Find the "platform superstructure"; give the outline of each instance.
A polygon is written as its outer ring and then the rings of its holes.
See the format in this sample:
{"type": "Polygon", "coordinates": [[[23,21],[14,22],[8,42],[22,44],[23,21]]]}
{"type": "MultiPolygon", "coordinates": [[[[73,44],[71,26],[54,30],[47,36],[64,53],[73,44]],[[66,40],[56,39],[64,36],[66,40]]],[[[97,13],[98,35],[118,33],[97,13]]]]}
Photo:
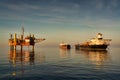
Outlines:
{"type": "Polygon", "coordinates": [[[17,33],[14,33],[14,35],[12,34],[10,34],[9,45],[13,47],[14,47],[15,50],[17,45],[18,47],[18,45],[21,46],[22,49],[22,46],[33,46],[33,50],[34,48],[35,43],[40,42],[45,40],[45,38],[36,38],[33,33],[31,36],[31,34],[28,36],[24,36],[24,28],[22,26],[22,34],[18,37],[17,38],[17,33]]]}

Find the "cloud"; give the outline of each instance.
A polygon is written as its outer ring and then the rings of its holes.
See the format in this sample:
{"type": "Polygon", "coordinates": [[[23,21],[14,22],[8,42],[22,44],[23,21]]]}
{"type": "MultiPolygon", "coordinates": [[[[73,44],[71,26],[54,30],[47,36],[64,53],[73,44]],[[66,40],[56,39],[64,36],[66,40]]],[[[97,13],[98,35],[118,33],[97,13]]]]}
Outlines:
{"type": "MultiPolygon", "coordinates": [[[[54,0],[46,2],[48,1],[46,0],[41,0],[37,2],[33,1],[26,0],[26,2],[21,0],[21,1],[18,2],[16,1],[17,4],[10,2],[12,3],[5,2],[7,3],[3,2],[0,3],[3,8],[4,6],[4,10],[1,10],[0,17],[1,15],[1,21],[2,19],[7,20],[12,20],[17,21],[15,20],[22,21],[36,22],[49,23],[71,23],[79,24],[81,21],[81,24],[87,24],[93,26],[98,26],[99,22],[101,22],[105,24],[102,26],[107,26],[107,23],[108,24],[112,24],[108,26],[114,25],[112,23],[116,21],[110,21],[110,22],[104,21],[109,19],[113,20],[117,18],[119,18],[119,16],[115,14],[119,14],[115,11],[114,12],[111,10],[114,6],[114,8],[118,7],[118,1],[116,0],[111,0],[108,2],[107,0],[106,2],[103,0],[98,0],[86,1],[88,0],[82,1],[78,0],[79,2],[76,1],[76,2],[72,0],[64,2],[63,0],[63,2],[60,0],[54,0]],[[94,20],[98,19],[97,20],[97,21],[94,20]],[[7,8],[9,9],[6,9],[7,8]]],[[[119,25],[118,22],[117,24],[119,25]]]]}
{"type": "MultiPolygon", "coordinates": [[[[52,23],[56,23],[67,22],[72,21],[74,20],[69,20],[70,18],[71,17],[75,15],[79,11],[80,7],[78,4],[67,3],[69,4],[64,3],[60,4],[62,3],[57,3],[53,5],[49,5],[45,4],[46,5],[40,5],[33,3],[33,4],[21,2],[16,4],[12,3],[6,3],[2,2],[4,3],[0,3],[3,8],[4,6],[5,10],[3,12],[2,10],[0,14],[1,18],[2,21],[2,19],[5,20],[19,20],[17,21],[21,20],[26,21],[43,22],[52,23]],[[57,6],[56,4],[60,5],[62,6],[57,6]]],[[[55,0],[54,4],[56,2],[55,0]]]]}
{"type": "Polygon", "coordinates": [[[40,8],[40,6],[27,4],[26,3],[20,4],[15,4],[5,3],[1,3],[2,6],[11,10],[20,11],[33,10],[41,9],[40,8]]]}
{"type": "Polygon", "coordinates": [[[81,24],[88,26],[92,28],[96,28],[107,29],[105,28],[110,29],[120,29],[119,27],[120,25],[119,21],[115,20],[117,21],[113,20],[115,21],[107,19],[106,19],[98,19],[94,20],[83,20],[82,19],[81,24]]]}

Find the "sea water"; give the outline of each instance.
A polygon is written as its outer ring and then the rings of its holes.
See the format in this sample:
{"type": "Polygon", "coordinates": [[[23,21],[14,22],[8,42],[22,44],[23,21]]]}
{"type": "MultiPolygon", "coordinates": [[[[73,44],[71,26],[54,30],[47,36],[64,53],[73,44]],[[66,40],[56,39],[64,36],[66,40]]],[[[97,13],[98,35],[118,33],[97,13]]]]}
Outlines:
{"type": "Polygon", "coordinates": [[[10,50],[8,46],[6,47],[0,47],[0,80],[120,80],[120,48],[113,47],[106,50],[100,51],[81,50],[75,50],[75,48],[73,46],[72,49],[68,50],[59,49],[59,47],[35,47],[35,48],[34,52],[31,48],[26,47],[21,51],[19,47],[17,50],[10,50]]]}

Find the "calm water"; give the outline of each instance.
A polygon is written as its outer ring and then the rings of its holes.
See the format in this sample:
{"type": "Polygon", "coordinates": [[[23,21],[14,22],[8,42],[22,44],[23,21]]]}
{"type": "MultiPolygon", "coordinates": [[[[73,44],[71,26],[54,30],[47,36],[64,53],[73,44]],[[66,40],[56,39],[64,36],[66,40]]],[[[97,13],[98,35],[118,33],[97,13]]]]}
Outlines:
{"type": "Polygon", "coordinates": [[[36,46],[35,51],[30,50],[32,49],[24,48],[25,49],[21,52],[20,50],[9,50],[9,47],[0,47],[0,80],[120,80],[120,48],[110,48],[109,50],[105,51],[88,51],[76,50],[73,48],[70,50],[62,50],[58,48],[50,47],[43,47],[45,48],[37,47],[36,46]]]}

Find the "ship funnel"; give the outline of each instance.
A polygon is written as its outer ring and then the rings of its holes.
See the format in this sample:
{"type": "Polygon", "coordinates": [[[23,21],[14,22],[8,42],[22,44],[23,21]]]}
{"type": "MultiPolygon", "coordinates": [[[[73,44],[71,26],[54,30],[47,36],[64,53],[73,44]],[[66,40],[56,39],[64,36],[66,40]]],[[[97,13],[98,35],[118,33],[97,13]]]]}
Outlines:
{"type": "Polygon", "coordinates": [[[100,33],[98,33],[97,37],[98,39],[102,39],[102,34],[100,33]]]}

